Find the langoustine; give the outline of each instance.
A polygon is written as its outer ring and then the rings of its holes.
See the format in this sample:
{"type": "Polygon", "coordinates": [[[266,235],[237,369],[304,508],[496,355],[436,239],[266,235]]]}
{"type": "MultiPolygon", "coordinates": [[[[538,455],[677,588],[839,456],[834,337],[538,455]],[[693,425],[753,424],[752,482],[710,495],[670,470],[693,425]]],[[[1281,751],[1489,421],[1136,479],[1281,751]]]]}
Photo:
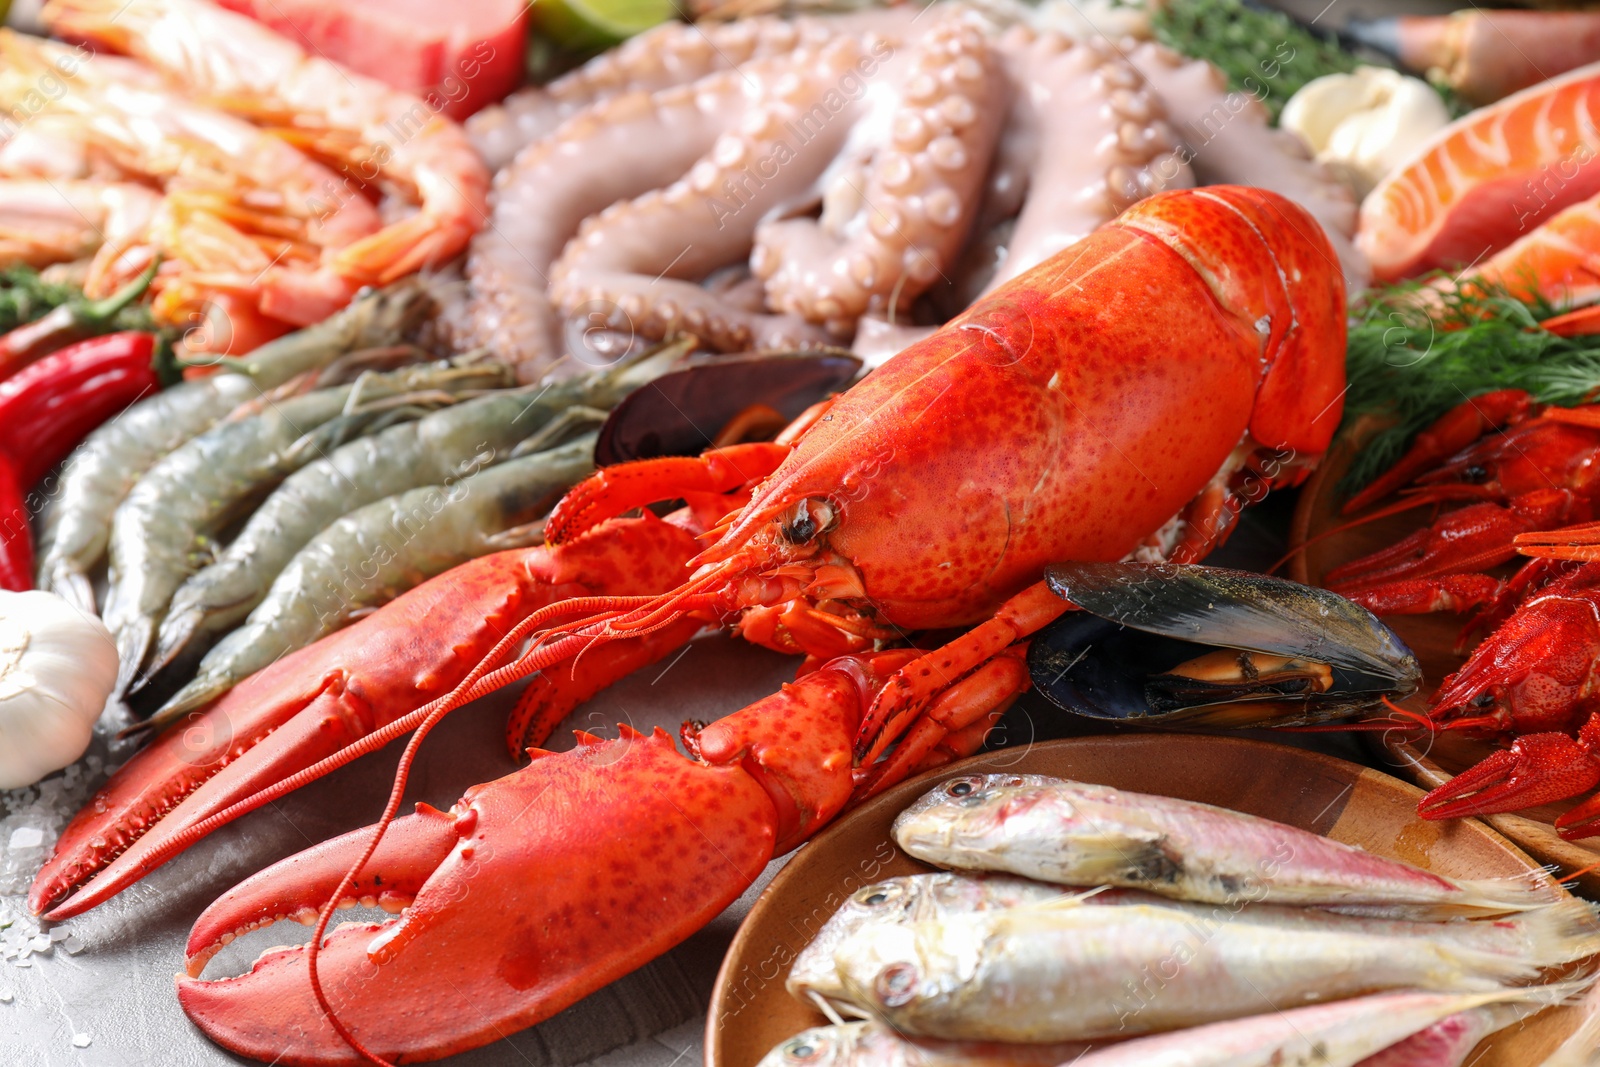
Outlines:
{"type": "MultiPolygon", "coordinates": [[[[1478,631],[1488,633],[1460,668],[1445,679],[1430,700],[1425,727],[1484,737],[1507,745],[1433,790],[1418,803],[1422,818],[1439,819],[1508,811],[1575,798],[1600,784],[1600,720],[1588,708],[1600,654],[1594,607],[1600,582],[1592,459],[1600,444],[1600,418],[1593,407],[1541,407],[1526,393],[1508,388],[1470,399],[1428,426],[1405,456],[1346,505],[1356,511],[1403,487],[1414,503],[1467,501],[1401,541],[1329,570],[1322,581],[1376,611],[1398,614],[1477,610],[1458,641],[1464,651],[1478,631]],[[1485,571],[1520,555],[1535,557],[1503,580],[1485,571]]],[[[1600,833],[1600,799],[1589,798],[1557,816],[1554,826],[1562,837],[1581,838],[1600,833]]]]}
{"type": "MultiPolygon", "coordinates": [[[[192,754],[159,737],[65,834],[31,899],[60,918],[104,899],[218,824],[304,781],[310,760],[324,771],[514,678],[535,673],[534,739],[585,695],[681,643],[708,621],[737,618],[745,638],[811,653],[813,669],[783,691],[685,736],[688,760],[662,735],[589,738],[573,753],[538,755],[527,769],[472,791],[451,815],[429,810],[397,822],[351,891],[415,898],[402,917],[378,928],[346,927],[304,949],[269,955],[248,975],[222,982],[183,979],[180,1001],[215,1040],[249,1054],[350,1059],[350,1041],[387,1055],[440,1056],[542,1018],[687,936],[746,888],[773,853],[795,846],[857,797],[974,748],[1027,682],[1016,643],[1070,607],[1037,581],[1045,563],[1062,558],[1119,558],[1180,512],[1220,537],[1232,478],[1255,449],[1296,452],[1279,479],[1290,482],[1327,447],[1342,385],[1343,288],[1326,242],[1304,210],[1264,190],[1222,187],[1153,197],[1043,266],[1004,285],[944,330],[885,364],[783,441],[608,468],[567,496],[546,525],[545,559],[613,549],[618,513],[662,497],[698,497],[723,516],[729,492],[752,496],[720,530],[695,579],[662,592],[527,603],[522,582],[492,631],[480,626],[484,590],[437,579],[409,596],[464,605],[470,634],[447,633],[442,610],[428,636],[451,644],[370,660],[361,646],[403,613],[391,609],[277,664],[204,714],[233,728],[227,763],[194,790],[192,754]],[[938,651],[870,650],[888,626],[918,629],[980,624],[938,651]],[[425,961],[474,945],[463,987],[425,961]],[[529,903],[526,869],[596,871],[549,885],[529,903]],[[386,698],[374,704],[354,693],[344,662],[359,661],[386,698]],[[641,834],[696,871],[641,866],[641,834]],[[482,913],[526,914],[517,936],[483,935],[482,913]],[[593,915],[586,947],[544,914],[593,915]],[[313,954],[339,1025],[336,1029],[307,978],[313,954]],[[1138,405],[1105,391],[1112,378],[1138,382],[1138,405]],[[618,901],[592,912],[616,860],[618,901]],[[1169,315],[1194,339],[1182,353],[1170,349],[1169,315]],[[684,804],[719,808],[711,822],[685,816],[684,804]],[[501,662],[535,631],[544,637],[530,653],[501,662]],[[1227,273],[1197,270],[1191,257],[1228,263],[1227,273]],[[929,532],[915,545],[900,535],[909,520],[929,532]],[[385,966],[364,966],[374,935],[385,966]],[[276,1005],[273,1024],[255,1005],[265,995],[276,1005]],[[550,788],[562,805],[527,805],[550,788]],[[472,893],[473,908],[456,907],[456,889],[472,893]],[[1162,470],[1152,485],[1135,472],[1162,470]]],[[[333,841],[243,884],[203,915],[190,941],[195,974],[229,933],[347,893],[349,872],[373,838],[363,832],[333,841]]],[[[679,580],[682,555],[664,573],[679,580]]]]}

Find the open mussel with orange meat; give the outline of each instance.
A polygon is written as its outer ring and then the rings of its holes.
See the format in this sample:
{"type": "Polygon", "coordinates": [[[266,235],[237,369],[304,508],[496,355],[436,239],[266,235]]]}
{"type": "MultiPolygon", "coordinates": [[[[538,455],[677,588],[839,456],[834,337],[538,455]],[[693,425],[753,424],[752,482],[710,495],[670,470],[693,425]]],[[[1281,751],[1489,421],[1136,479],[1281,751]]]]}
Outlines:
{"type": "Polygon", "coordinates": [[[1046,569],[1047,581],[1056,593],[1084,610],[1065,615],[1035,638],[1027,658],[1033,683],[1049,701],[1079,716],[1123,722],[1242,727],[1309,725],[1354,717],[1379,704],[1384,697],[1400,698],[1417,690],[1422,676],[1413,652],[1373,614],[1336,594],[1266,575],[1206,566],[1124,562],[1059,564],[1046,569]]]}

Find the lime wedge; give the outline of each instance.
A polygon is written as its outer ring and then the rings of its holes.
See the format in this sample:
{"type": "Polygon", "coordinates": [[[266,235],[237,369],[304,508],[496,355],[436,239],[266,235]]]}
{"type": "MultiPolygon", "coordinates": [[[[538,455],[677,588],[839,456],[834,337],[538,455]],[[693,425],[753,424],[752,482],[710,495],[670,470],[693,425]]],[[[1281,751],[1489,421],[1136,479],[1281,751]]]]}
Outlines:
{"type": "Polygon", "coordinates": [[[589,50],[607,47],[677,16],[678,10],[672,0],[535,0],[531,9],[535,29],[566,49],[589,50]]]}

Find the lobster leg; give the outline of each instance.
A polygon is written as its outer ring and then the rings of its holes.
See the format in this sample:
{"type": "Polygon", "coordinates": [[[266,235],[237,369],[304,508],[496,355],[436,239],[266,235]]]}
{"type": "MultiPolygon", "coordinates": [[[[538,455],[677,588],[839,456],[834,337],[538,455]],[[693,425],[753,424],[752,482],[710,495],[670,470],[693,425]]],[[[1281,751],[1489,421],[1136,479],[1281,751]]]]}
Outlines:
{"type": "Polygon", "coordinates": [[[859,764],[871,765],[884,750],[906,730],[939,692],[948,688],[1017,641],[1038,631],[1073,607],[1052,591],[1047,583],[1041,580],[1005,602],[993,617],[943,647],[919,657],[896,674],[877,697],[858,733],[855,749],[859,764]]]}
{"type": "Polygon", "coordinates": [[[1031,683],[1026,664],[1026,642],[1007,649],[931,700],[926,712],[901,739],[899,744],[887,758],[865,770],[856,792],[856,800],[864,800],[919,771],[975,752],[996,720],[1031,683]]]}
{"type": "Polygon", "coordinates": [[[563,663],[535,674],[508,717],[505,739],[512,759],[521,761],[528,749],[541,745],[572,710],[621,677],[660,660],[685,644],[705,625],[691,616],[651,634],[601,643],[570,664],[563,663]]]}
{"type": "MultiPolygon", "coordinates": [[[[649,516],[615,522],[611,528],[559,549],[535,548],[498,553],[461,566],[412,590],[367,618],[280,661],[249,679],[213,706],[160,735],[123,767],[69,825],[30,890],[30,906],[59,920],[80,913],[128,886],[167,858],[165,853],[190,827],[323,760],[455,686],[509,628],[538,608],[576,595],[654,593],[674,585],[699,547],[691,531],[649,516]]],[[[570,707],[609,680],[590,673],[550,681],[538,690],[547,719],[561,706],[570,707]]],[[[664,654],[691,637],[695,627],[684,623],[637,647],[626,663],[664,654]]]]}
{"type": "Polygon", "coordinates": [[[686,494],[720,494],[753,484],[772,472],[792,450],[788,445],[771,442],[757,442],[714,448],[697,457],[663,457],[629,462],[603,468],[569,491],[552,511],[545,525],[546,542],[556,546],[572,540],[604,520],[659,501],[678,498],[686,494]]]}

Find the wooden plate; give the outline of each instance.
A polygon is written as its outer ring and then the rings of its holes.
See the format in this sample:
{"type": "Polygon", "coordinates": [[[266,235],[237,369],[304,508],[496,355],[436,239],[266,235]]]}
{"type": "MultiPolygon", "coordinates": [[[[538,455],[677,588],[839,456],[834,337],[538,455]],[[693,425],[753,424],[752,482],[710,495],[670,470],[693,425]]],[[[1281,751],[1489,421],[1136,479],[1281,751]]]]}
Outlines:
{"type": "MultiPolygon", "coordinates": [[[[866,804],[804,846],[778,874],[748,914],[725,958],[713,993],[704,1048],[706,1067],[752,1067],[778,1043],[826,1019],[788,995],[783,984],[795,956],[851,893],[882,878],[931,870],[897,850],[888,834],[894,817],[935,783],[960,774],[1004,772],[1045,774],[1216,804],[1271,818],[1452,876],[1479,878],[1515,875],[1534,866],[1533,860],[1477,820],[1430,824],[1414,817],[1418,789],[1380,772],[1319,754],[1260,741],[1226,737],[1139,735],[1062,740],[984,754],[909,781],[866,804]]],[[[1490,1039],[1473,1067],[1522,1067],[1539,1062],[1579,1023],[1580,1008],[1544,1012],[1525,1026],[1490,1039]]]]}
{"type": "MultiPolygon", "coordinates": [[[[1428,735],[1398,731],[1369,735],[1388,761],[1410,779],[1430,790],[1495,750],[1492,743],[1451,734],[1428,735]]],[[[1418,509],[1325,537],[1291,559],[1288,576],[1306,584],[1320,584],[1322,575],[1335,566],[1391,544],[1426,524],[1430,509],[1418,509]]],[[[1563,841],[1553,830],[1553,819],[1580,799],[1486,818],[1493,827],[1543,863],[1558,865],[1563,873],[1582,870],[1600,862],[1600,837],[1587,843],[1563,841]]],[[[1384,618],[1415,652],[1424,672],[1424,687],[1402,705],[1418,711],[1426,710],[1428,695],[1464,661],[1452,651],[1464,619],[1458,615],[1442,614],[1384,618]]],[[[1338,513],[1338,495],[1335,488],[1349,466],[1360,443],[1370,436],[1359,423],[1354,433],[1340,439],[1302,492],[1293,520],[1291,543],[1297,546],[1345,521],[1338,513]]],[[[1600,897],[1600,871],[1579,879],[1586,896],[1600,897]]]]}

